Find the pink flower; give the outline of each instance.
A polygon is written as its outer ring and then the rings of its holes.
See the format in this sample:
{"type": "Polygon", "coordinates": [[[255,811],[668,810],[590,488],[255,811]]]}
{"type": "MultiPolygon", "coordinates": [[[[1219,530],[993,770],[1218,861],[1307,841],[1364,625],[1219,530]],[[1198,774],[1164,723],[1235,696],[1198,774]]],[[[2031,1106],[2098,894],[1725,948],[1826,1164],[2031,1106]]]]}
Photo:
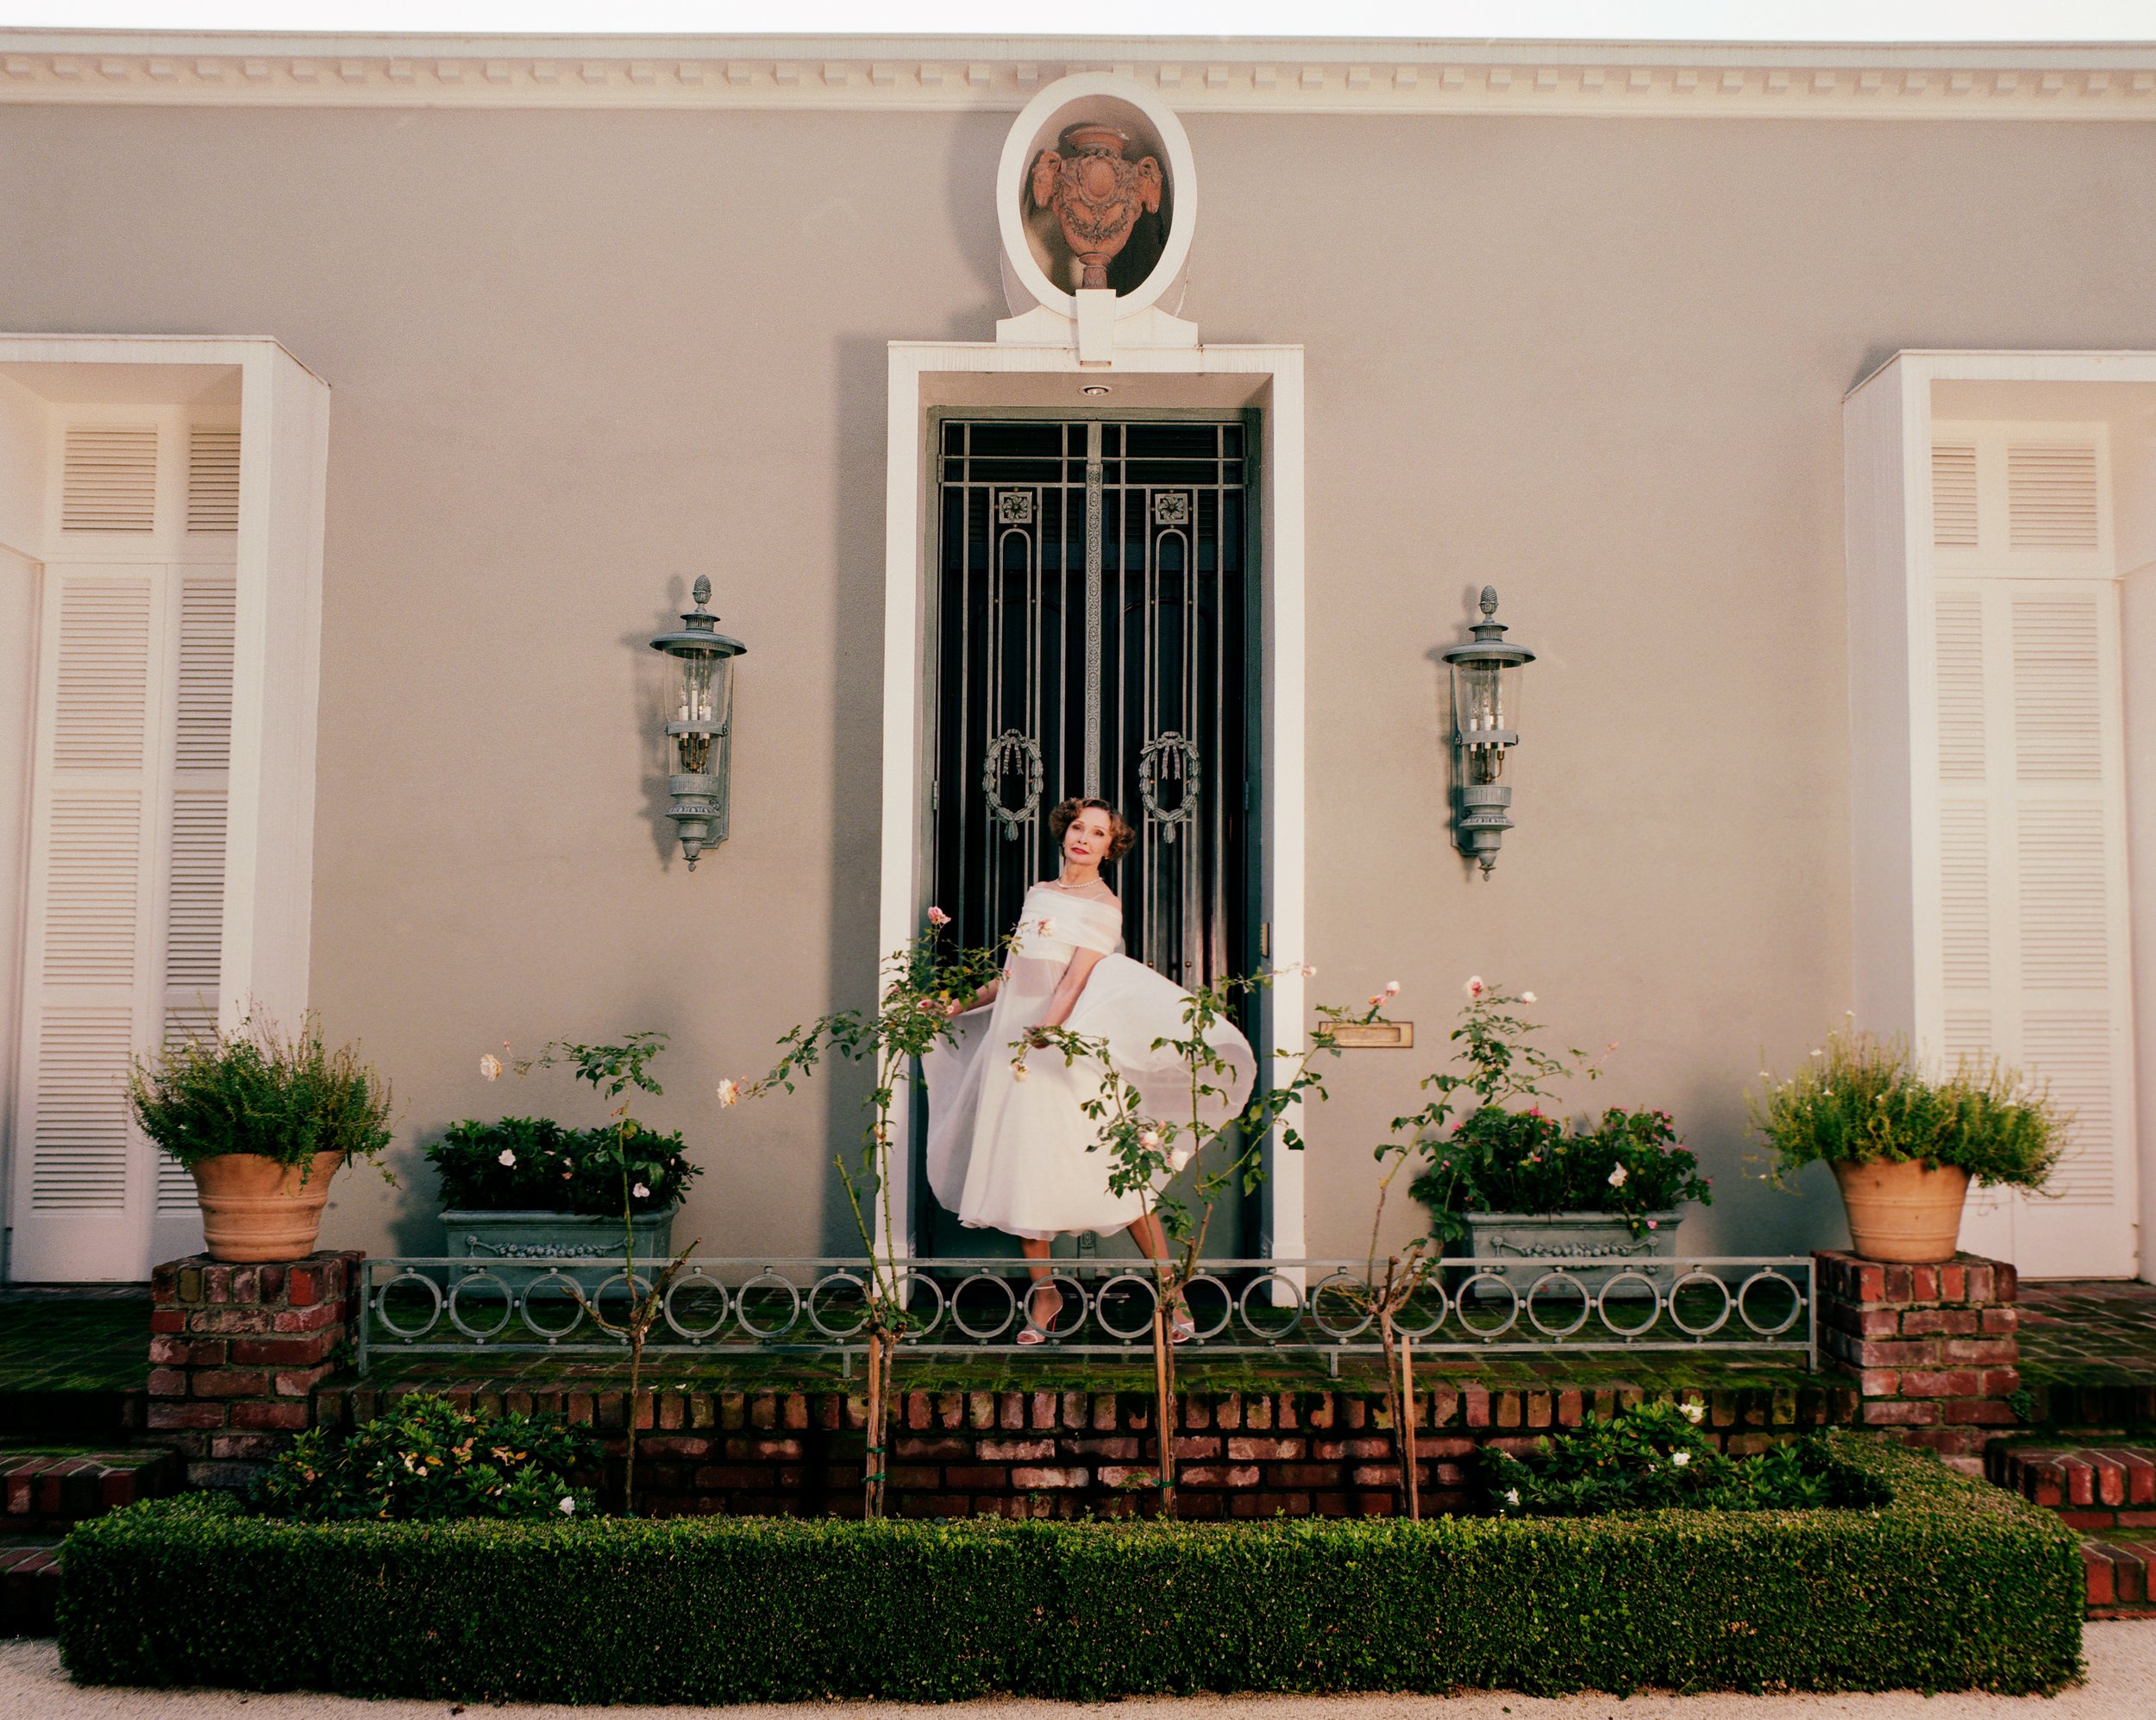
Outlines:
{"type": "Polygon", "coordinates": [[[1391,980],[1387,982],[1382,989],[1382,995],[1387,997],[1397,996],[1402,989],[1400,981],[1391,980]]]}
{"type": "Polygon", "coordinates": [[[1463,989],[1470,1002],[1478,1001],[1484,995],[1488,989],[1480,976],[1471,976],[1465,982],[1463,989]]]}
{"type": "Polygon", "coordinates": [[[1658,1229],[1658,1221],[1649,1218],[1646,1221],[1646,1227],[1651,1230],[1658,1229]]]}
{"type": "Polygon", "coordinates": [[[938,907],[931,906],[927,911],[927,920],[931,927],[940,928],[951,923],[951,917],[938,907]]]}

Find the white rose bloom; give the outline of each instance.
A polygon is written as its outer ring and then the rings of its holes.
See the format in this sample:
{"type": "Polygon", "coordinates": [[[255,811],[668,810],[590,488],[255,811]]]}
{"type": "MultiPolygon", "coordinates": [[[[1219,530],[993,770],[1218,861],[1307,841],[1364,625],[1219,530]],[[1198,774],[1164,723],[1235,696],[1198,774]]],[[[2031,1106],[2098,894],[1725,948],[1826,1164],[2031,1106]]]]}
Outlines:
{"type": "Polygon", "coordinates": [[[1510,1506],[1517,1507],[1520,1502],[1520,1497],[1517,1488],[1507,1490],[1504,1497],[1510,1506]]]}
{"type": "Polygon", "coordinates": [[[1680,1468],[1688,1466],[1691,1457],[1689,1452],[1680,1450],[1673,1453],[1670,1459],[1673,1466],[1680,1468]]]}
{"type": "Polygon", "coordinates": [[[1168,1157],[1168,1163],[1171,1174],[1179,1173],[1196,1157],[1197,1148],[1194,1143],[1181,1142],[1171,1149],[1168,1157]]]}
{"type": "Polygon", "coordinates": [[[1401,982],[1396,980],[1389,980],[1382,989],[1382,995],[1388,997],[1398,996],[1401,990],[1401,982]]]}
{"type": "Polygon", "coordinates": [[[479,1072],[483,1079],[492,1082],[498,1078],[503,1071],[503,1066],[499,1058],[491,1053],[483,1055],[479,1061],[479,1072]]]}
{"type": "Polygon", "coordinates": [[[1463,989],[1465,995],[1470,1001],[1477,1001],[1486,989],[1483,981],[1479,976],[1471,976],[1465,982],[1463,989]]]}
{"type": "Polygon", "coordinates": [[[740,1096],[739,1084],[730,1077],[719,1081],[716,1091],[721,1107],[730,1107],[736,1103],[740,1096]]]}
{"type": "Polygon", "coordinates": [[[1624,1166],[1620,1165],[1614,1168],[1608,1179],[1609,1185],[1614,1188],[1621,1188],[1628,1179],[1628,1173],[1624,1166]]]}
{"type": "Polygon", "coordinates": [[[1523,1003],[1532,1005],[1535,1004],[1538,1001],[1536,995],[1532,990],[1521,993],[1519,1000],[1523,1003]]]}
{"type": "Polygon", "coordinates": [[[557,1509],[566,1516],[573,1515],[575,1509],[573,1497],[566,1496],[560,1500],[557,1509]]]}
{"type": "Polygon", "coordinates": [[[1696,1426],[1703,1420],[1705,1412],[1702,1406],[1695,1403],[1687,1403],[1680,1406],[1680,1411],[1689,1422],[1696,1426]]]}
{"type": "Polygon", "coordinates": [[[650,1192],[648,1187],[639,1181],[633,1185],[632,1192],[633,1197],[641,1199],[648,1197],[650,1192]]]}
{"type": "Polygon", "coordinates": [[[498,1157],[498,1163],[505,1167],[513,1167],[517,1162],[513,1151],[505,1148],[498,1157]]]}
{"type": "Polygon", "coordinates": [[[1150,1128],[1141,1131],[1138,1136],[1139,1145],[1149,1150],[1157,1149],[1161,1144],[1161,1136],[1157,1131],[1150,1128]]]}

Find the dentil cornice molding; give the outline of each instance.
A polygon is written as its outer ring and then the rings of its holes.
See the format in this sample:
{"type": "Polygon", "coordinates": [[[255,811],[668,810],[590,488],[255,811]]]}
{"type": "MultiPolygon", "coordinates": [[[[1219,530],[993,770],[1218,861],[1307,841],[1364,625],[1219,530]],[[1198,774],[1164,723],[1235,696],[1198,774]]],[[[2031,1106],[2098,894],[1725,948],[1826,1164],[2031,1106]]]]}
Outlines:
{"type": "Polygon", "coordinates": [[[1814,46],[1056,37],[495,37],[192,34],[0,29],[0,103],[266,106],[1017,110],[1044,84],[1075,71],[1110,72],[1139,79],[1185,112],[2090,120],[2156,118],[2156,45],[1814,46]]]}

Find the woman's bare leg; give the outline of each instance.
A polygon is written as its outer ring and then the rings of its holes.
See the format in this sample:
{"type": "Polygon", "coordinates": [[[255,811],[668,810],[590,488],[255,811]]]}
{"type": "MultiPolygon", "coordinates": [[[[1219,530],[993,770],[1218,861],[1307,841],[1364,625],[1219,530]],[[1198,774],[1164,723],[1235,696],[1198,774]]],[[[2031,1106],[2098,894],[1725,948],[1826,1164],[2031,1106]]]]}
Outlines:
{"type": "Polygon", "coordinates": [[[1052,1239],[1021,1238],[1021,1253],[1027,1262],[1031,1285],[1028,1292],[1026,1305],[1028,1315],[1036,1326],[1045,1331],[1052,1324],[1062,1306],[1061,1292],[1050,1284],[1050,1300],[1045,1300],[1037,1306],[1046,1306],[1046,1319],[1037,1317],[1035,1293],[1052,1271],[1052,1239]]]}
{"type": "MultiPolygon", "coordinates": [[[[1158,1265],[1166,1264],[1169,1257],[1164,1227],[1156,1213],[1148,1212],[1130,1225],[1126,1231],[1150,1260],[1158,1265]]],[[[1172,1321],[1188,1329],[1190,1317],[1183,1299],[1179,1294],[1168,1303],[1168,1313],[1172,1321]]]]}

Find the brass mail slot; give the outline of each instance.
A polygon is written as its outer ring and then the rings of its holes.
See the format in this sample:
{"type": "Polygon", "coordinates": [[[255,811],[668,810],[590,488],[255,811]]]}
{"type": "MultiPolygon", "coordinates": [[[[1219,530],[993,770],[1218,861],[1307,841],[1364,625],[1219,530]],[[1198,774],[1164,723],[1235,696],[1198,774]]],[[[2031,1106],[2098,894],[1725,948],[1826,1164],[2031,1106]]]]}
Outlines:
{"type": "Polygon", "coordinates": [[[1369,1023],[1345,1022],[1336,1025],[1332,1031],[1335,1044],[1343,1049],[1357,1048],[1406,1049],[1413,1046],[1413,1023],[1408,1022],[1379,1021],[1369,1023]]]}

